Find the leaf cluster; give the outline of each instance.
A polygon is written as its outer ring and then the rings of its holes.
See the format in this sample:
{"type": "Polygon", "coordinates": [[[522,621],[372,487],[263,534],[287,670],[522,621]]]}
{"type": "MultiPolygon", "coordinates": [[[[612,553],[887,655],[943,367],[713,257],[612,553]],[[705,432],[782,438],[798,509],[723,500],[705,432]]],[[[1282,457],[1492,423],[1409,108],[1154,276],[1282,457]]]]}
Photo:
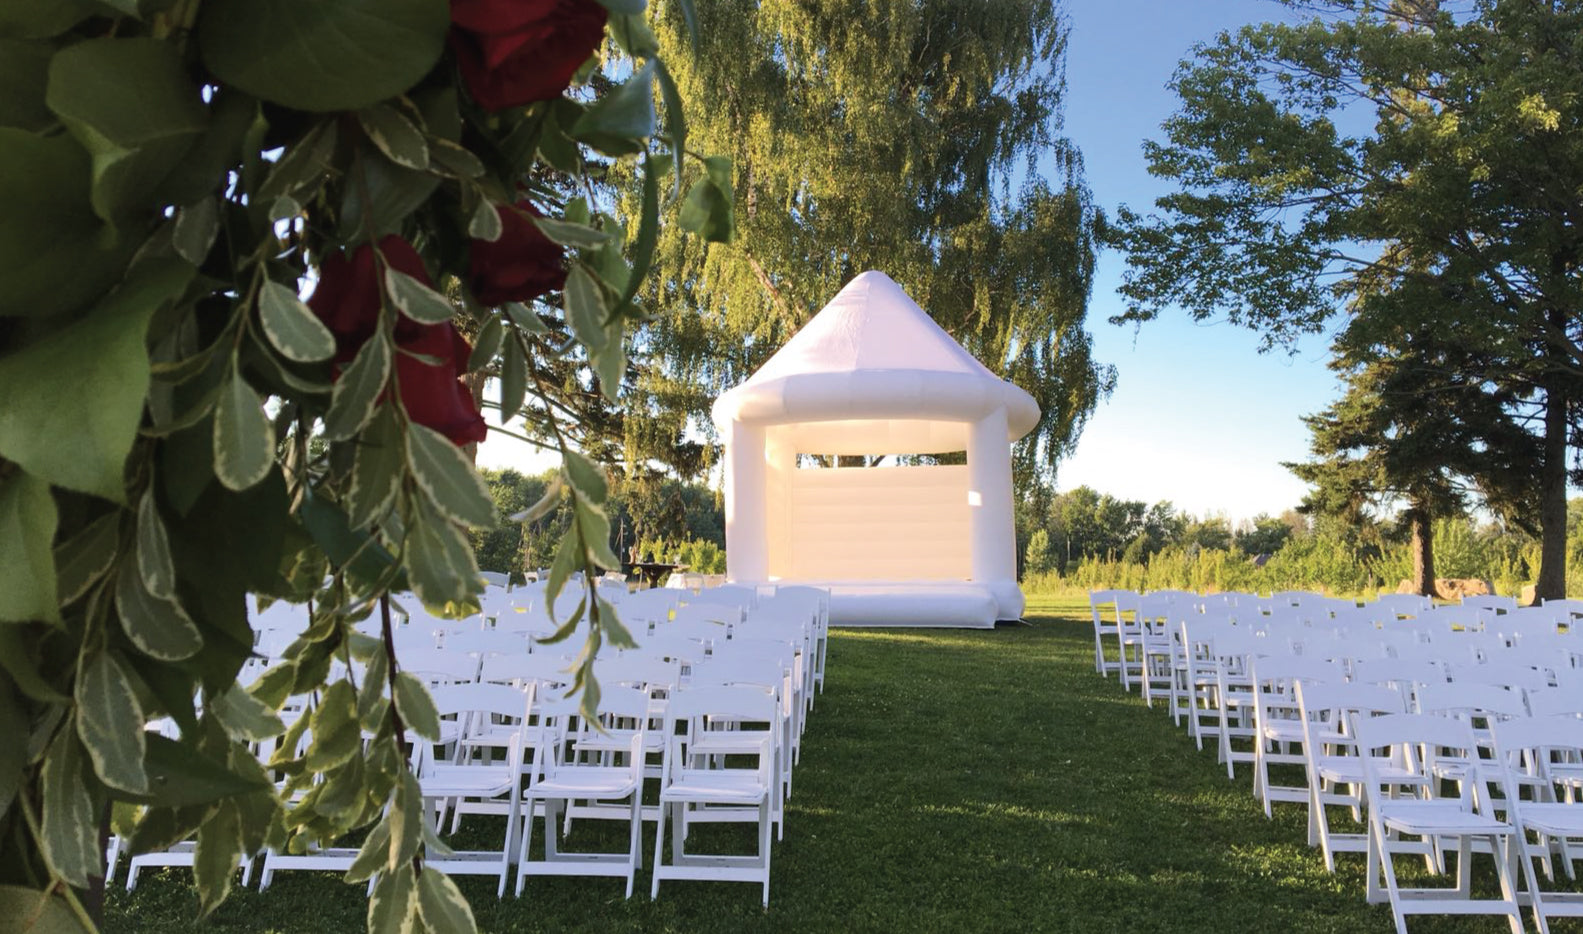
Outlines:
{"type": "Polygon", "coordinates": [[[0,559],[0,775],[0,883],[53,894],[90,927],[107,814],[140,852],[196,837],[195,875],[206,912],[226,897],[238,858],[267,846],[300,853],[360,828],[368,833],[349,881],[374,880],[368,923],[378,929],[472,930],[471,911],[444,874],[424,870],[424,853],[444,848],[427,829],[412,767],[412,743],[438,739],[439,723],[423,683],[402,668],[390,640],[391,593],[406,592],[438,612],[467,612],[482,587],[469,535],[503,521],[469,455],[415,408],[420,391],[398,374],[412,366],[457,366],[477,403],[489,381],[501,425],[526,412],[534,435],[566,456],[548,501],[567,501],[573,520],[558,545],[551,586],[591,633],[577,676],[587,709],[599,703],[591,662],[601,643],[630,645],[630,635],[591,587],[600,570],[620,567],[610,548],[606,477],[577,444],[598,455],[617,396],[635,377],[627,339],[666,216],[714,239],[730,239],[729,180],[682,199],[683,159],[717,165],[685,149],[683,117],[642,3],[609,2],[608,41],[570,95],[491,113],[473,101],[449,51],[450,7],[444,0],[27,0],[0,9],[0,261],[0,559]],[[469,251],[502,236],[501,213],[527,198],[542,208],[536,227],[566,255],[566,286],[531,303],[490,307],[471,294],[469,251]],[[360,335],[303,300],[329,258],[372,250],[371,315],[360,335]],[[309,605],[311,623],[278,659],[257,657],[249,618],[274,599],[309,605]],[[641,166],[643,197],[625,225],[583,195],[617,165],[641,166]],[[452,327],[475,342],[468,360],[445,360],[408,349],[402,333],[452,327]],[[416,248],[423,275],[388,261],[390,237],[416,248]]]}

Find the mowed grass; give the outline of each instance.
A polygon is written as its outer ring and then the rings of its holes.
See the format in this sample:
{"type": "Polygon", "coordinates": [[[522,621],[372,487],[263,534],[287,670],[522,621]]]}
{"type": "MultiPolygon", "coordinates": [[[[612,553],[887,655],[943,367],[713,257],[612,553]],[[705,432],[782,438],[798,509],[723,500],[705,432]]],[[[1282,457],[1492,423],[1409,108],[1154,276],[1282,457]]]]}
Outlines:
{"type": "MultiPolygon", "coordinates": [[[[1380,932],[1393,930],[1388,909],[1364,904],[1363,857],[1344,854],[1334,876],[1305,844],[1304,811],[1278,804],[1273,821],[1263,817],[1245,769],[1231,783],[1209,749],[1200,753],[1169,717],[1092,671],[1092,628],[1084,600],[1043,598],[1030,607],[1030,625],[984,631],[834,630],[827,683],[812,715],[789,804],[785,838],[773,849],[771,907],[761,910],[756,885],[666,882],[657,901],[648,900],[648,871],[640,872],[635,898],[623,901],[620,880],[530,878],[524,897],[495,900],[493,879],[460,879],[484,931],[773,931],[1380,932]]],[[[210,918],[200,922],[188,871],[146,872],[135,892],[112,891],[105,928],[111,932],[236,931],[258,932],[347,931],[363,926],[364,888],[343,885],[334,874],[285,873],[267,893],[240,889],[210,918]]],[[[1412,920],[1413,932],[1505,931],[1499,919],[1426,917],[1412,920]]],[[[499,833],[499,826],[479,818],[457,841],[466,845],[499,833]]],[[[1583,931],[1583,924],[1558,922],[1555,931],[1583,931]]],[[[605,832],[579,824],[574,836],[605,832]]]]}

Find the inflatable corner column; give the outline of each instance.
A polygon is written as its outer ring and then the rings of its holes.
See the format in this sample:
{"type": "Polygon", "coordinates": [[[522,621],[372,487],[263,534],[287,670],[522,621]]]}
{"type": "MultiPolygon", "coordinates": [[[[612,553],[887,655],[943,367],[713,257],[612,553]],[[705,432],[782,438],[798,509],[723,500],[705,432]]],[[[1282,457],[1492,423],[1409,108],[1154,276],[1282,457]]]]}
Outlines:
{"type": "Polygon", "coordinates": [[[968,449],[971,567],[973,581],[989,588],[998,605],[997,619],[1019,619],[1026,604],[1016,581],[1016,567],[1010,446],[1006,409],[998,409],[971,425],[968,449]]]}
{"type": "Polygon", "coordinates": [[[768,578],[767,505],[766,434],[764,427],[731,422],[726,434],[725,495],[725,517],[727,548],[727,576],[738,582],[763,582],[768,578]]]}

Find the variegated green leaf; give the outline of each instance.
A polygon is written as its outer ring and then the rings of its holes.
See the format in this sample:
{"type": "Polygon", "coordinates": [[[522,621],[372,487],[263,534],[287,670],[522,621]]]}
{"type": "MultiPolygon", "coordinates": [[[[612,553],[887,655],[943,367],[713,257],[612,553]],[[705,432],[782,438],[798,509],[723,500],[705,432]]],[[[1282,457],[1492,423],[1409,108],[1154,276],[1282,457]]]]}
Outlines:
{"type": "Polygon", "coordinates": [[[413,423],[408,426],[407,439],[408,463],[415,479],[437,509],[449,519],[475,527],[489,528],[496,524],[495,509],[487,487],[467,457],[443,435],[423,425],[413,423]]]}
{"type": "Polygon", "coordinates": [[[390,826],[388,818],[379,820],[369,833],[343,878],[346,883],[357,883],[364,882],[384,867],[388,857],[390,833],[390,826]]]}
{"type": "Polygon", "coordinates": [[[608,497],[608,486],[603,470],[584,454],[571,450],[566,450],[564,457],[567,475],[575,489],[595,505],[602,505],[608,497]]]}
{"type": "Polygon", "coordinates": [[[391,349],[387,337],[381,332],[370,338],[359,351],[353,361],[341,374],[334,387],[331,404],[325,416],[325,436],[327,440],[336,441],[350,439],[367,423],[374,411],[375,404],[384,390],[389,376],[391,364],[391,349]]]}
{"type": "Polygon", "coordinates": [[[414,277],[393,268],[387,268],[385,272],[385,286],[390,299],[400,312],[412,320],[430,324],[450,321],[454,313],[453,307],[446,298],[414,277]]]}
{"type": "Polygon", "coordinates": [[[597,247],[610,239],[610,235],[604,231],[585,225],[557,219],[533,215],[531,219],[544,235],[557,244],[574,247],[597,247]]]}
{"type": "Polygon", "coordinates": [[[90,877],[102,874],[103,852],[99,846],[99,828],[93,798],[83,778],[83,756],[75,731],[68,727],[58,731],[44,758],[41,786],[42,795],[41,848],[46,861],[53,873],[77,888],[88,888],[90,877]]]}
{"type": "Polygon", "coordinates": [[[390,825],[390,835],[387,867],[394,869],[410,865],[419,848],[422,839],[421,828],[425,820],[420,786],[416,778],[410,771],[403,769],[397,783],[388,818],[390,825]]]}
{"type": "Polygon", "coordinates": [[[183,207],[177,212],[172,241],[173,246],[179,255],[195,266],[202,266],[220,230],[219,201],[213,197],[206,197],[183,207]]]}
{"type": "Polygon", "coordinates": [[[433,606],[465,600],[473,594],[478,571],[474,554],[466,534],[448,519],[426,507],[420,510],[421,518],[409,526],[404,561],[413,590],[424,603],[433,606]]]}
{"type": "Polygon", "coordinates": [[[123,565],[117,575],[115,604],[123,629],[137,648],[150,657],[165,661],[177,661],[191,657],[201,649],[203,644],[201,633],[176,600],[157,597],[149,593],[139,573],[131,565],[123,565]]]}
{"type": "Polygon", "coordinates": [[[288,360],[304,363],[318,362],[329,359],[336,353],[336,343],[333,334],[291,288],[281,283],[269,280],[261,287],[258,301],[260,321],[267,339],[288,360]]]}
{"type": "Polygon", "coordinates": [[[60,605],[65,605],[79,598],[110,569],[116,556],[119,543],[119,511],[102,515],[73,537],[56,547],[54,552],[56,569],[58,598],[60,605]]]}
{"type": "Polygon", "coordinates": [[[430,931],[448,934],[471,934],[476,931],[476,923],[469,904],[452,880],[446,874],[432,870],[425,870],[417,879],[419,914],[430,931]]]}
{"type": "Polygon", "coordinates": [[[383,874],[375,884],[369,898],[367,913],[367,929],[370,934],[411,934],[415,929],[418,911],[418,900],[413,867],[409,864],[383,874]]]}
{"type": "Polygon", "coordinates": [[[357,118],[365,133],[378,149],[394,162],[405,167],[421,171],[429,169],[429,150],[423,132],[397,109],[385,103],[379,103],[358,112],[357,118]]]}
{"type": "Polygon", "coordinates": [[[404,454],[395,412],[388,406],[382,408],[358,439],[352,474],[352,484],[348,493],[349,519],[354,529],[364,529],[380,520],[388,510],[399,488],[403,474],[404,454]]]}
{"type": "Polygon", "coordinates": [[[230,737],[235,740],[256,742],[275,737],[284,732],[284,724],[271,708],[260,699],[239,685],[234,685],[211,701],[210,708],[230,737]]]}
{"type": "Polygon", "coordinates": [[[239,491],[248,489],[263,480],[273,466],[275,457],[275,437],[272,422],[264,411],[262,400],[239,373],[233,373],[219,394],[214,415],[214,467],[216,477],[229,489],[239,491]]]}
{"type": "Polygon", "coordinates": [[[310,725],[313,738],[308,748],[306,760],[309,770],[322,772],[340,764],[358,753],[361,747],[361,738],[354,693],[350,683],[344,680],[337,680],[322,693],[319,705],[315,708],[310,725]]]}
{"type": "Polygon", "coordinates": [[[145,717],[129,675],[115,656],[107,650],[99,650],[89,655],[79,671],[75,694],[77,703],[76,726],[97,775],[107,785],[136,795],[148,791],[148,779],[144,766],[145,748],[145,717]]]}
{"type": "Polygon", "coordinates": [[[222,800],[200,827],[197,836],[193,862],[194,878],[200,897],[202,913],[208,914],[224,900],[229,893],[242,851],[242,835],[239,815],[234,802],[222,800]]]}
{"type": "Polygon", "coordinates": [[[155,503],[153,491],[151,486],[139,500],[137,528],[137,564],[145,585],[149,592],[155,596],[168,599],[174,598],[176,585],[174,564],[170,552],[166,530],[155,503]]]}
{"type": "Polygon", "coordinates": [[[503,231],[499,211],[495,204],[486,198],[481,198],[469,221],[468,232],[471,238],[492,243],[500,238],[503,231]]]}
{"type": "Polygon", "coordinates": [[[433,700],[425,684],[410,672],[398,672],[394,692],[397,708],[405,724],[419,736],[433,742],[438,742],[440,738],[440,719],[433,700]]]}

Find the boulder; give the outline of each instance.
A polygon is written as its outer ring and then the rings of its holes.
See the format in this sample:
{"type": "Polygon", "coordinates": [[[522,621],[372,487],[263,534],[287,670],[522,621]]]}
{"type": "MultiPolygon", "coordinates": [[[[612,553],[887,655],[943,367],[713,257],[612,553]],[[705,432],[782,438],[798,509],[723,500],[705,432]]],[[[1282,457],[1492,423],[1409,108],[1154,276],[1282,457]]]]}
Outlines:
{"type": "Polygon", "coordinates": [[[1436,597],[1441,600],[1458,601],[1467,596],[1491,595],[1494,591],[1493,585],[1488,580],[1474,579],[1451,579],[1437,578],[1435,582],[1436,597]]]}

